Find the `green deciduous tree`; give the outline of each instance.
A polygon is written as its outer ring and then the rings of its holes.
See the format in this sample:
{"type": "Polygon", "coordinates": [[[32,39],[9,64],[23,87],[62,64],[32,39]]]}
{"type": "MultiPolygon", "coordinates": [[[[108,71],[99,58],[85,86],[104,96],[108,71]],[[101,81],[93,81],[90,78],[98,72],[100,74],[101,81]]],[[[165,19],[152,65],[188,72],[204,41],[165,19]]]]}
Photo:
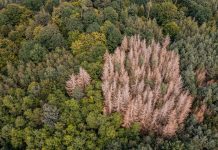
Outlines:
{"type": "Polygon", "coordinates": [[[113,51],[118,45],[119,43],[120,45],[122,36],[119,30],[119,29],[116,28],[114,24],[113,25],[110,21],[106,21],[103,25],[102,27],[101,25],[101,31],[106,35],[107,45],[108,49],[111,51],[113,51]]]}
{"type": "MultiPolygon", "coordinates": [[[[212,16],[213,12],[213,6],[210,5],[213,5],[213,3],[212,1],[209,2],[201,0],[187,0],[180,2],[188,8],[188,15],[192,16],[193,17],[201,24],[204,22],[208,21],[212,16]]],[[[214,5],[218,5],[216,4],[214,4],[214,5]]]]}
{"type": "Polygon", "coordinates": [[[112,22],[113,22],[117,21],[118,17],[118,15],[116,11],[117,10],[115,10],[111,7],[107,7],[103,10],[104,18],[105,21],[108,20],[112,22]]]}
{"type": "Polygon", "coordinates": [[[40,7],[42,7],[44,3],[44,0],[24,0],[23,2],[26,7],[32,10],[36,11],[40,9],[40,7]]]}
{"type": "Polygon", "coordinates": [[[22,47],[19,51],[19,56],[20,60],[22,60],[26,62],[31,61],[36,62],[36,63],[41,61],[45,56],[48,52],[45,47],[42,47],[41,44],[39,44],[33,41],[25,41],[27,42],[23,42],[22,47]]]}
{"type": "Polygon", "coordinates": [[[163,30],[164,34],[167,35],[168,35],[174,40],[177,35],[179,34],[180,28],[176,23],[177,22],[169,22],[165,24],[163,30]]]}
{"type": "Polygon", "coordinates": [[[169,2],[165,2],[161,3],[156,3],[152,5],[151,12],[151,17],[156,19],[159,24],[164,24],[168,22],[173,21],[176,19],[179,19],[183,17],[183,12],[179,11],[177,7],[173,3],[169,2]]]}
{"type": "Polygon", "coordinates": [[[65,40],[63,36],[60,32],[58,28],[55,24],[48,24],[47,26],[43,27],[35,37],[36,42],[37,41],[44,46],[49,50],[53,50],[58,47],[62,48],[65,47],[65,40]]]}

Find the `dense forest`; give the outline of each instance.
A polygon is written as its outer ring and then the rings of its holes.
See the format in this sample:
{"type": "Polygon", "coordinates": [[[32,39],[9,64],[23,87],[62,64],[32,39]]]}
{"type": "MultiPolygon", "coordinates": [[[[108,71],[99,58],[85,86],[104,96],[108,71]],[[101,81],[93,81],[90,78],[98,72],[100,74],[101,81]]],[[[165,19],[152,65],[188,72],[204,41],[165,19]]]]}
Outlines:
{"type": "Polygon", "coordinates": [[[0,150],[7,150],[35,149],[52,150],[60,149],[77,150],[84,149],[97,150],[124,150],[128,149],[149,150],[218,150],[218,0],[0,0],[0,150]]]}

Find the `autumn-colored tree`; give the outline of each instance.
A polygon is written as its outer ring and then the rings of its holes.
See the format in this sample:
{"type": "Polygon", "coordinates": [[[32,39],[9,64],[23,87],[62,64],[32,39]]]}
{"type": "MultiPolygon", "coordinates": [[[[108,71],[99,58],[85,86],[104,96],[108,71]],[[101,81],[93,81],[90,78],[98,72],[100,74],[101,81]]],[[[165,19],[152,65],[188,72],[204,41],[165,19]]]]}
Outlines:
{"type": "Polygon", "coordinates": [[[164,136],[173,136],[179,128],[183,127],[183,123],[189,113],[193,98],[189,94],[189,92],[182,89],[182,83],[179,68],[179,57],[175,52],[165,50],[169,43],[169,38],[166,38],[162,45],[153,41],[151,45],[147,45],[145,40],[141,41],[139,36],[134,36],[130,38],[125,37],[121,46],[116,49],[114,54],[106,53],[103,74],[102,78],[103,82],[102,87],[104,98],[104,113],[109,114],[113,112],[121,112],[123,116],[123,126],[128,127],[135,122],[139,122],[143,130],[147,132],[151,131],[164,136]]]}

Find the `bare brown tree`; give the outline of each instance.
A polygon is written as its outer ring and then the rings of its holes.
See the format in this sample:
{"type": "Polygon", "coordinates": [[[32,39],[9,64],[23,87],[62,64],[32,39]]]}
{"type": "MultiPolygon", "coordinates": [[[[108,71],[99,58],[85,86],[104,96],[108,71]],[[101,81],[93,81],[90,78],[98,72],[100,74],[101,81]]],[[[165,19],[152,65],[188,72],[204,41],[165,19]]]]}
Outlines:
{"type": "Polygon", "coordinates": [[[206,104],[201,105],[198,109],[197,107],[196,111],[195,109],[194,116],[198,123],[199,123],[203,122],[205,113],[207,109],[207,108],[206,104]]]}
{"type": "Polygon", "coordinates": [[[70,78],[67,82],[66,80],[66,84],[65,88],[69,96],[73,97],[74,92],[76,88],[83,89],[90,83],[91,79],[90,75],[82,68],[81,67],[78,75],[76,75],[72,74],[70,77],[70,78]]]}
{"type": "Polygon", "coordinates": [[[206,70],[202,69],[198,69],[196,72],[196,76],[197,84],[198,86],[202,86],[206,79],[206,70]]]}
{"type": "Polygon", "coordinates": [[[152,131],[163,136],[173,136],[179,128],[183,127],[183,123],[189,113],[193,98],[189,95],[188,91],[183,90],[179,68],[179,57],[175,52],[166,50],[169,43],[169,38],[166,38],[162,45],[153,41],[151,45],[147,45],[145,40],[141,41],[139,36],[134,36],[129,38],[125,37],[122,43],[122,45],[115,50],[114,54],[109,54],[107,51],[105,55],[105,60],[102,78],[103,82],[102,87],[104,98],[104,113],[109,114],[113,112],[121,112],[123,116],[123,127],[129,127],[134,122],[139,122],[143,130],[148,132],[152,131]]]}

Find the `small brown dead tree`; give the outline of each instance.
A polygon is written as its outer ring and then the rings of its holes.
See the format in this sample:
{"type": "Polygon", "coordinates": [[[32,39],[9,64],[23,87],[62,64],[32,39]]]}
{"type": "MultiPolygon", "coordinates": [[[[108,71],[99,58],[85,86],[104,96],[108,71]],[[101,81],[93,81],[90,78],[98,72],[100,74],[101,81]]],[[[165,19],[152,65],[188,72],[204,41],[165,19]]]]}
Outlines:
{"type": "Polygon", "coordinates": [[[81,67],[78,75],[76,75],[72,74],[70,77],[70,78],[67,82],[66,80],[66,84],[65,88],[69,96],[73,97],[74,91],[77,89],[75,88],[83,89],[90,83],[91,79],[90,75],[82,68],[81,67]]]}
{"type": "Polygon", "coordinates": [[[205,113],[207,109],[207,108],[206,104],[201,105],[198,109],[197,107],[196,111],[195,109],[194,116],[198,123],[199,123],[203,122],[205,113]]]}
{"type": "Polygon", "coordinates": [[[206,70],[202,69],[198,69],[196,72],[196,78],[197,84],[198,86],[202,86],[206,79],[206,70]]]}

